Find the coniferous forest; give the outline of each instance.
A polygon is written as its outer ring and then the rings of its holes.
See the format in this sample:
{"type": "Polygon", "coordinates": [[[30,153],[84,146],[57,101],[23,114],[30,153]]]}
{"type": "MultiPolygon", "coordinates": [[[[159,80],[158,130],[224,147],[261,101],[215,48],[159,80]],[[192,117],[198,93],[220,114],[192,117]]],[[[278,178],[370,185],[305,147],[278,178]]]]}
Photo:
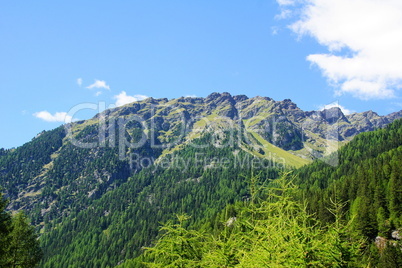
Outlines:
{"type": "MultiPolygon", "coordinates": [[[[68,141],[64,127],[42,132],[30,142],[18,148],[0,151],[0,180],[3,193],[0,200],[0,267],[249,267],[402,267],[401,235],[402,229],[402,120],[396,120],[384,127],[342,140],[342,147],[320,159],[299,157],[307,151],[301,147],[307,138],[287,119],[277,125],[274,135],[259,135],[258,128],[269,126],[269,122],[254,120],[251,114],[234,128],[213,111],[208,117],[209,125],[200,121],[182,125],[176,123],[177,110],[167,111],[164,108],[146,116],[145,124],[156,118],[156,123],[143,132],[142,125],[126,120],[124,128],[111,133],[112,123],[106,120],[106,137],[104,145],[81,149],[68,141]],[[131,142],[145,140],[139,148],[123,148],[132,158],[120,158],[122,139],[114,139],[121,133],[131,142]],[[162,140],[177,140],[172,147],[164,148],[162,140]],[[278,141],[275,132],[280,134],[283,140],[278,141]],[[216,146],[206,146],[212,139],[216,146]]],[[[72,132],[76,139],[87,142],[97,142],[102,130],[95,121],[95,119],[72,124],[72,132]]],[[[147,113],[147,101],[139,105],[105,112],[106,117],[117,113],[121,116],[140,111],[147,113]]],[[[344,117],[340,116],[329,122],[321,121],[314,126],[331,126],[344,117]]],[[[230,109],[223,105],[218,111],[227,114],[230,109]]],[[[187,109],[199,105],[183,102],[187,109]]],[[[316,144],[324,141],[316,135],[316,144]]],[[[250,112],[263,108],[255,106],[250,112]]]]}
{"type": "Polygon", "coordinates": [[[158,238],[151,247],[146,248],[140,257],[126,263],[121,267],[402,267],[402,253],[399,232],[402,222],[401,166],[402,160],[402,121],[397,121],[384,129],[361,134],[339,151],[339,165],[334,167],[322,161],[318,161],[292,172],[284,174],[278,179],[262,181],[254,177],[249,180],[250,199],[230,205],[203,224],[195,228],[188,224],[190,216],[185,214],[177,214],[176,218],[162,225],[158,238]]]}

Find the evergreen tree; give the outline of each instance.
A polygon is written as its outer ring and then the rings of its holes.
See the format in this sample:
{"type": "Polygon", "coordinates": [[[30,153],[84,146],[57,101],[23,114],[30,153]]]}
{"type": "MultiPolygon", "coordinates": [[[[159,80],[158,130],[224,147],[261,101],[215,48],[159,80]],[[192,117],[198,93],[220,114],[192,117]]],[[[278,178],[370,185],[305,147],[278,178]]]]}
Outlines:
{"type": "Polygon", "coordinates": [[[33,227],[29,225],[27,218],[23,212],[18,212],[12,219],[11,227],[11,231],[8,235],[8,240],[6,246],[6,250],[4,258],[4,262],[2,267],[7,267],[14,268],[19,267],[24,268],[35,267],[40,260],[42,256],[42,252],[39,246],[39,242],[36,235],[33,227]]]}
{"type": "Polygon", "coordinates": [[[168,223],[161,228],[163,235],[158,241],[155,247],[149,248],[147,253],[152,261],[152,263],[146,263],[150,267],[199,267],[203,252],[203,243],[206,239],[205,234],[194,230],[187,230],[184,226],[190,217],[186,215],[177,215],[178,224],[168,223]]]}
{"type": "Polygon", "coordinates": [[[8,234],[10,230],[11,220],[9,213],[7,213],[5,209],[7,204],[7,201],[3,199],[1,192],[0,193],[0,267],[3,267],[4,265],[5,256],[6,252],[6,246],[8,243],[8,234]]]}

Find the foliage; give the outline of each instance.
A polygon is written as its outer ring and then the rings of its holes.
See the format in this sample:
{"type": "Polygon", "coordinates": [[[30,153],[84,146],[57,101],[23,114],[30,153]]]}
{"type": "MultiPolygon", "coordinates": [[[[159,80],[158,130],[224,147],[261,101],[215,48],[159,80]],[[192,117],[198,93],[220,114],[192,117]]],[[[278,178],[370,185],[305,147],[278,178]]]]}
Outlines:
{"type": "MultiPolygon", "coordinates": [[[[304,195],[308,201],[308,211],[316,214],[320,222],[329,223],[337,221],[327,208],[330,204],[330,200],[336,199],[344,205],[342,211],[347,219],[353,219],[351,230],[357,235],[365,239],[365,246],[366,255],[372,263],[377,264],[380,255],[383,263],[386,254],[371,246],[378,235],[383,239],[392,241],[391,232],[402,229],[402,165],[402,120],[397,120],[384,129],[358,135],[355,139],[338,151],[333,157],[338,157],[338,165],[331,166],[323,162],[317,161],[298,170],[298,183],[304,191],[304,195]]],[[[391,250],[388,246],[386,252],[391,250]]]]}
{"type": "Polygon", "coordinates": [[[0,192],[0,265],[3,259],[4,260],[6,252],[6,249],[4,245],[8,244],[9,237],[8,236],[9,233],[11,228],[11,219],[10,215],[6,211],[7,202],[3,198],[0,192]]]}
{"type": "Polygon", "coordinates": [[[5,210],[5,202],[0,194],[0,267],[10,268],[19,267],[25,268],[36,267],[42,256],[42,252],[33,227],[29,225],[27,217],[25,216],[23,212],[18,212],[15,216],[11,217],[5,210]]]}
{"type": "Polygon", "coordinates": [[[401,244],[399,243],[388,243],[381,254],[378,267],[387,268],[395,268],[402,267],[402,261],[401,244]]]}
{"type": "MultiPolygon", "coordinates": [[[[236,215],[221,223],[218,234],[214,234],[216,230],[196,230],[184,227],[189,217],[185,215],[177,215],[177,223],[169,222],[161,228],[161,235],[153,247],[147,248],[143,264],[149,267],[364,267],[361,257],[360,246],[362,242],[350,235],[350,223],[344,222],[341,210],[342,204],[334,202],[331,211],[336,219],[335,223],[325,226],[316,221],[313,216],[307,213],[305,205],[297,201],[294,197],[298,195],[296,186],[284,176],[266,186],[260,187],[259,192],[264,198],[253,198],[248,201],[236,204],[236,215]]],[[[130,262],[121,267],[130,267],[130,262]]],[[[227,215],[227,211],[223,212],[227,215]]]]}

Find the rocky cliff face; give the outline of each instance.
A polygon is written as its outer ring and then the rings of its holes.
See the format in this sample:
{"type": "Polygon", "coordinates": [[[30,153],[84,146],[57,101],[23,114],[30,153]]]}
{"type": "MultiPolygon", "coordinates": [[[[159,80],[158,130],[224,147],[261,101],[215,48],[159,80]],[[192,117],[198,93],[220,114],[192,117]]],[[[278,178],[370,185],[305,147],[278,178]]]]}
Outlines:
{"type": "Polygon", "coordinates": [[[330,146],[336,142],[342,144],[350,140],[357,134],[383,127],[394,120],[402,117],[402,111],[385,116],[380,116],[374,112],[370,111],[348,115],[344,115],[339,108],[332,108],[320,111],[303,111],[289,99],[277,101],[267,97],[258,97],[249,98],[244,95],[237,95],[233,96],[226,92],[222,93],[215,92],[204,98],[198,98],[184,97],[170,100],[164,99],[149,99],[139,102],[132,103],[125,106],[104,112],[105,116],[118,117],[130,115],[136,115],[146,120],[152,120],[157,122],[153,130],[157,132],[158,140],[162,144],[170,141],[179,132],[185,133],[181,140],[186,140],[185,135],[189,134],[201,119],[206,126],[204,130],[213,128],[222,125],[244,131],[246,133],[253,132],[257,133],[270,143],[295,154],[307,158],[314,158],[317,154],[311,152],[314,151],[321,155],[335,149],[330,146]],[[217,120],[221,124],[216,124],[217,120]]]}

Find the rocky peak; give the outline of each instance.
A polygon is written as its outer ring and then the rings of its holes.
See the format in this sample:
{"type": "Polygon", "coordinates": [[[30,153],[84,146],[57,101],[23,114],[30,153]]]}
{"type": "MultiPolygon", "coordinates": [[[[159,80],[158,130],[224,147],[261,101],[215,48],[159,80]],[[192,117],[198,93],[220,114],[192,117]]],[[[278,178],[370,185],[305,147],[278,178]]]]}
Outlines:
{"type": "Polygon", "coordinates": [[[214,92],[210,94],[205,98],[206,103],[207,102],[211,102],[217,99],[221,96],[221,94],[217,92],[214,92]]]}
{"type": "Polygon", "coordinates": [[[384,117],[386,117],[391,123],[394,120],[402,117],[402,109],[401,111],[395,112],[390,114],[384,117]]]}
{"type": "Polygon", "coordinates": [[[285,99],[282,101],[278,103],[280,103],[280,107],[283,109],[298,109],[297,105],[294,103],[289,99],[285,99]]]}
{"type": "Polygon", "coordinates": [[[157,101],[161,99],[154,99],[153,97],[149,97],[144,100],[143,101],[144,103],[155,104],[155,105],[160,103],[158,102],[160,101],[157,101]]]}
{"type": "Polygon", "coordinates": [[[158,99],[154,99],[159,103],[167,103],[169,101],[168,98],[160,98],[158,99]]]}
{"type": "Polygon", "coordinates": [[[371,119],[379,117],[379,115],[375,112],[374,112],[371,110],[364,112],[361,114],[368,119],[371,119]]]}
{"type": "Polygon", "coordinates": [[[250,98],[250,100],[257,101],[261,101],[263,100],[268,101],[272,101],[273,99],[268,97],[256,96],[257,97],[250,98]]]}
{"type": "Polygon", "coordinates": [[[200,104],[204,103],[204,98],[198,97],[181,97],[177,99],[176,99],[178,103],[187,103],[196,104],[200,104]]]}
{"type": "Polygon", "coordinates": [[[331,107],[333,108],[325,109],[320,112],[322,118],[324,118],[327,123],[332,124],[340,121],[344,121],[348,122],[347,118],[345,116],[342,111],[339,107],[331,107]]]}
{"type": "Polygon", "coordinates": [[[217,105],[217,106],[223,103],[227,102],[233,105],[236,103],[231,94],[227,92],[219,93],[213,92],[215,93],[210,94],[206,99],[206,103],[211,103],[217,105]]]}
{"type": "Polygon", "coordinates": [[[233,99],[237,102],[239,102],[249,99],[246,95],[235,95],[234,97],[233,95],[233,99]]]}

